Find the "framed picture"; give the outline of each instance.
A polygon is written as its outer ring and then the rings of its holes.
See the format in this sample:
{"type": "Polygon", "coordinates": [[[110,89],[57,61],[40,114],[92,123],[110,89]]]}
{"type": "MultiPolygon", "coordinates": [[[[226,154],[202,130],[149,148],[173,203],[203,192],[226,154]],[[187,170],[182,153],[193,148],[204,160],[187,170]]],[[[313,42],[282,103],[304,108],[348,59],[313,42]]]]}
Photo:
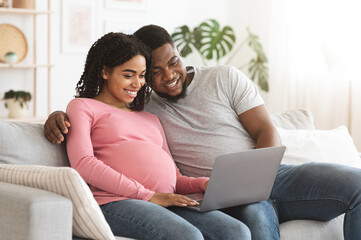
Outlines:
{"type": "Polygon", "coordinates": [[[133,10],[142,11],[146,10],[148,2],[148,0],[105,0],[105,7],[109,9],[114,9],[133,10]]]}
{"type": "Polygon", "coordinates": [[[62,19],[61,21],[62,25],[61,29],[62,29],[61,37],[62,47],[61,45],[62,52],[69,53],[82,53],[87,52],[95,40],[96,31],[96,27],[95,23],[96,19],[96,0],[62,0],[62,19]]]}
{"type": "Polygon", "coordinates": [[[146,24],[143,24],[139,22],[129,22],[111,21],[104,21],[103,32],[105,34],[111,32],[121,32],[127,34],[132,34],[141,27],[146,24]]]}

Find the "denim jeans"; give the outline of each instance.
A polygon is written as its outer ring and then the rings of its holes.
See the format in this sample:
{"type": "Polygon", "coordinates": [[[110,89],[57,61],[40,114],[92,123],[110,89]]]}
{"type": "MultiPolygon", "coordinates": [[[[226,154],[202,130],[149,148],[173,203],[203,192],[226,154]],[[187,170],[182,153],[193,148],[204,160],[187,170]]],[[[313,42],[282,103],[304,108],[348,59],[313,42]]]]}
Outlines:
{"type": "Polygon", "coordinates": [[[178,207],[173,207],[165,208],[147,201],[129,199],[109,203],[100,206],[103,213],[114,235],[139,239],[155,239],[159,240],[164,239],[175,239],[179,240],[184,239],[194,240],[203,239],[222,239],[236,240],[234,239],[250,240],[251,236],[250,232],[246,225],[239,221],[219,211],[211,211],[203,213],[197,212],[186,208],[178,207]]]}
{"type": "Polygon", "coordinates": [[[353,168],[341,165],[320,163],[310,163],[296,166],[290,165],[281,165],[269,200],[254,204],[224,209],[222,211],[240,220],[250,228],[253,240],[268,240],[279,239],[279,222],[282,222],[299,219],[306,219],[322,221],[327,221],[340,215],[345,213],[344,226],[344,240],[355,240],[361,238],[361,169],[353,168]]]}

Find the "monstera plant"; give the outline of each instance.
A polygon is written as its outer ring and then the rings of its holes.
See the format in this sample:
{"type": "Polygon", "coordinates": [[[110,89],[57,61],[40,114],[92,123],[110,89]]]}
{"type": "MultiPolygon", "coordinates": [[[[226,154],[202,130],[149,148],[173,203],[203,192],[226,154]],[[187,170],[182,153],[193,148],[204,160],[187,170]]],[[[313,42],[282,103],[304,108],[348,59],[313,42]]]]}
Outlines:
{"type": "Polygon", "coordinates": [[[176,45],[179,49],[183,57],[187,57],[191,53],[196,52],[200,55],[203,63],[205,65],[212,61],[220,64],[221,59],[227,56],[225,64],[229,64],[233,58],[237,55],[242,48],[247,44],[254,53],[255,56],[247,63],[237,68],[242,69],[246,66],[251,79],[257,83],[262,90],[268,92],[269,88],[268,83],[268,69],[266,64],[268,60],[259,41],[259,37],[254,34],[247,28],[248,35],[243,41],[236,46],[236,37],[233,28],[229,26],[225,26],[222,28],[217,20],[213,19],[209,19],[201,23],[192,30],[186,25],[181,26],[176,28],[173,34],[171,35],[176,45]]]}

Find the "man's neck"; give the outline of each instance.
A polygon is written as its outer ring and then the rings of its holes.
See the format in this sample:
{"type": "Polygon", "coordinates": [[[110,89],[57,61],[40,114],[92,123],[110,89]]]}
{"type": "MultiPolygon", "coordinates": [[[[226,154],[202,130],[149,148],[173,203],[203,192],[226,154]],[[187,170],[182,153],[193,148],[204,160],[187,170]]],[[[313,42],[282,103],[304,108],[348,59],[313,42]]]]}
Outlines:
{"type": "Polygon", "coordinates": [[[187,66],[186,68],[187,72],[186,81],[186,86],[187,88],[192,81],[194,77],[194,68],[191,66],[187,66]]]}

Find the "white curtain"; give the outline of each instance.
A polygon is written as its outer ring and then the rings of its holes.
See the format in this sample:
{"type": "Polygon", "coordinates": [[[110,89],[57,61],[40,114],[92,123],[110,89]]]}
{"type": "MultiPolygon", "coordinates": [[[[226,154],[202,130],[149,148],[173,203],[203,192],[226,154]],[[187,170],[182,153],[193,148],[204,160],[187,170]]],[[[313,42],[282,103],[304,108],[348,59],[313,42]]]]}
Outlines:
{"type": "Polygon", "coordinates": [[[307,108],[311,110],[316,120],[315,124],[318,129],[330,129],[342,125],[347,126],[359,151],[361,151],[361,26],[361,0],[340,0],[336,1],[328,0],[272,0],[269,44],[270,48],[268,52],[269,62],[270,92],[264,95],[267,106],[271,113],[297,108],[307,108]]]}

